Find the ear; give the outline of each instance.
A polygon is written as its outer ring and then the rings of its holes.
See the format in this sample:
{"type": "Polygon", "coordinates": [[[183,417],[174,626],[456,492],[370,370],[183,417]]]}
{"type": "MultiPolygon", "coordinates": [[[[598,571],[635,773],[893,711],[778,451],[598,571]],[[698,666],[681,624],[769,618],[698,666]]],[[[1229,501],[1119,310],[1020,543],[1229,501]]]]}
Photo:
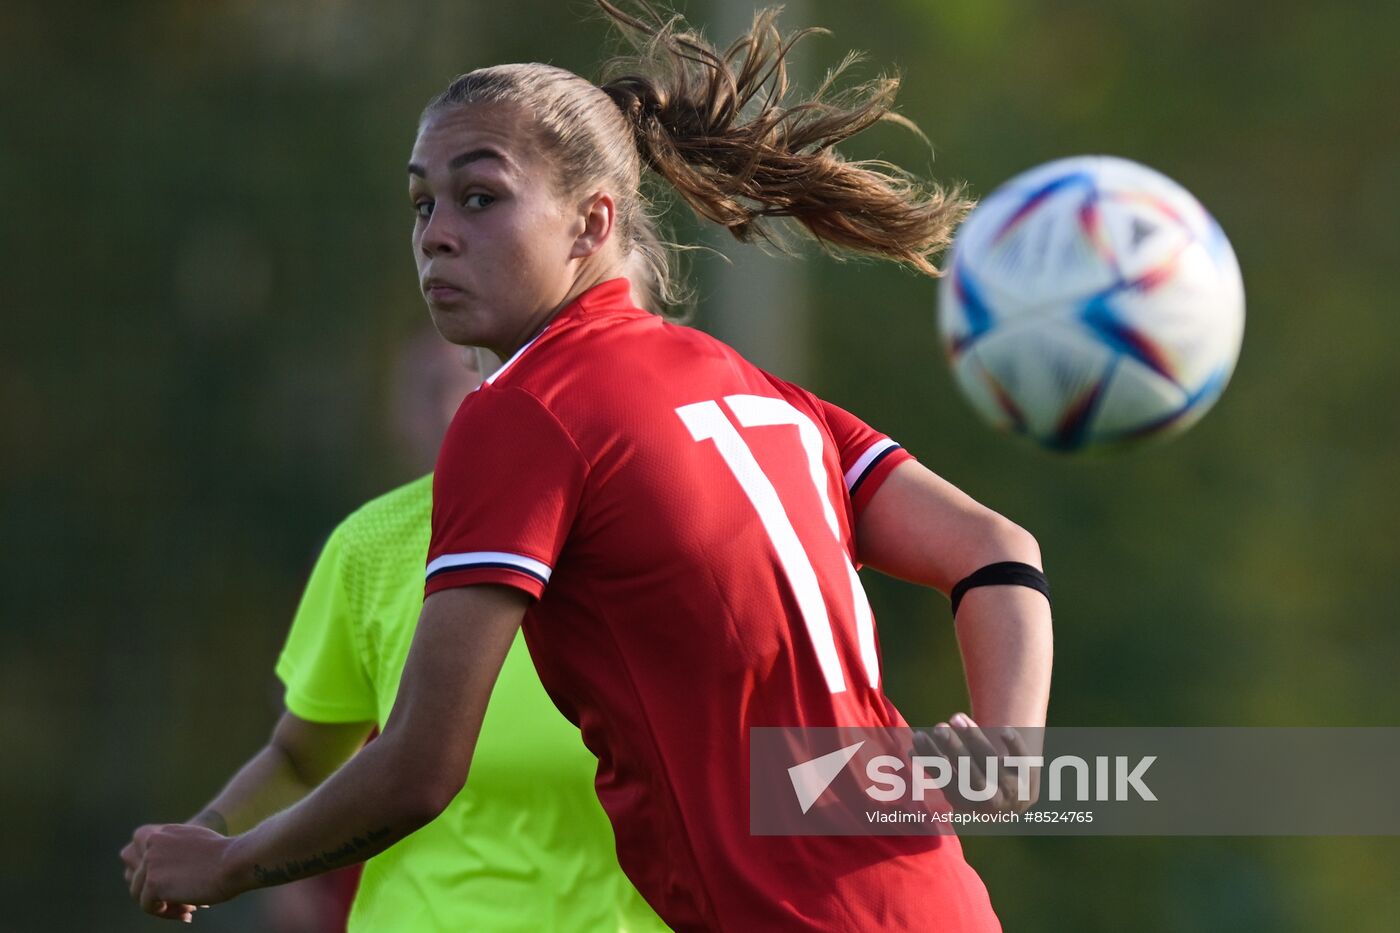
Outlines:
{"type": "Polygon", "coordinates": [[[571,259],[582,259],[597,253],[609,240],[613,231],[615,218],[615,206],[612,196],[606,192],[595,192],[584,199],[580,206],[580,219],[582,226],[582,231],[576,238],[569,254],[571,259]]]}

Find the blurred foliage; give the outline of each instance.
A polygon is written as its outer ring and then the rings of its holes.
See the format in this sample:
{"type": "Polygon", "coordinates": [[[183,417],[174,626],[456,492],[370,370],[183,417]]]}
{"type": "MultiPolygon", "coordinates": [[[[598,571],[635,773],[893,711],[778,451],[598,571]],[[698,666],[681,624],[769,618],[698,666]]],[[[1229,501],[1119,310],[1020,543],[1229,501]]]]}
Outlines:
{"type": "MultiPolygon", "coordinates": [[[[454,74],[490,62],[538,58],[593,75],[607,33],[582,2],[313,1],[78,2],[0,6],[0,295],[9,327],[0,345],[0,748],[0,803],[10,842],[0,855],[3,929],[135,930],[150,927],[124,899],[115,852],[138,821],[186,817],[261,742],[279,706],[271,666],[314,550],[335,521],[364,499],[414,475],[386,426],[393,351],[424,319],[409,259],[402,171],[420,105],[454,74]]],[[[1245,272],[1250,311],[1242,360],[1222,403],[1181,440],[1087,462],[1053,457],[986,431],[956,397],[933,335],[933,284],[885,266],[809,259],[811,386],[900,439],[934,469],[1038,534],[1057,595],[1057,664],[1052,724],[1380,725],[1397,723],[1394,540],[1400,525],[1400,416],[1394,304],[1400,243],[1400,74],[1390,48],[1400,17],[1396,4],[894,0],[869,5],[807,0],[800,22],[832,26],[836,36],[811,40],[800,60],[813,75],[853,46],[869,50],[863,75],[896,65],[905,79],[900,108],[934,139],[937,160],[911,135],[880,127],[852,148],[987,191],[1019,170],[1062,155],[1106,151],[1150,163],[1196,192],[1229,232],[1245,272]]],[[[1400,842],[1362,839],[972,839],[965,844],[1009,930],[1391,930],[1400,842]]],[[[934,722],[966,704],[945,602],[936,594],[870,577],[891,691],[912,722],[934,722]]],[[[209,929],[240,929],[238,907],[199,918],[209,929]]],[[[719,260],[698,257],[703,326],[705,284],[719,260]]]]}

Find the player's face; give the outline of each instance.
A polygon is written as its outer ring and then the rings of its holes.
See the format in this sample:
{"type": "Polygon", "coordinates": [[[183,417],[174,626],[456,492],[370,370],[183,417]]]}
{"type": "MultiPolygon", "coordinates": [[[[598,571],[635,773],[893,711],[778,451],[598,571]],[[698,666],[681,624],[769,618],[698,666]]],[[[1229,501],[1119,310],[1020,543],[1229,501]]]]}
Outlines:
{"type": "Polygon", "coordinates": [[[491,103],[450,107],[430,114],[420,127],[409,165],[409,194],[415,213],[412,241],[420,284],[437,328],[447,340],[457,344],[487,347],[505,358],[530,338],[567,296],[575,275],[570,253],[583,226],[572,201],[555,191],[555,173],[521,108],[509,104],[491,103]]]}

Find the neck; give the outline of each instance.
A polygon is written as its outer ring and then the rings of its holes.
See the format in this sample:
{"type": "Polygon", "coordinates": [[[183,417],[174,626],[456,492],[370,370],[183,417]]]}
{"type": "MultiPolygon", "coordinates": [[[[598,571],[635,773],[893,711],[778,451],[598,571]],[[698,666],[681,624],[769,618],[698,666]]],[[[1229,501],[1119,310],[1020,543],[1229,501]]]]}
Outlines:
{"type": "Polygon", "coordinates": [[[495,347],[487,347],[503,360],[508,360],[520,349],[540,334],[557,315],[561,311],[585,292],[602,282],[621,277],[624,273],[621,268],[609,266],[600,268],[582,270],[571,285],[563,299],[552,307],[535,316],[517,333],[509,346],[495,347]]]}

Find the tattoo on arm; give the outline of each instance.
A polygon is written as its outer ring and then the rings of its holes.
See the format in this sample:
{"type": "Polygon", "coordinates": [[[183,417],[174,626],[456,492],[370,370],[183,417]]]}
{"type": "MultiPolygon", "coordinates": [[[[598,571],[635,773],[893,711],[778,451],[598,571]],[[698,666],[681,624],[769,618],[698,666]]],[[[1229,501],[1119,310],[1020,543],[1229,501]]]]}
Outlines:
{"type": "Polygon", "coordinates": [[[389,828],[385,827],[351,839],[341,846],[304,860],[296,860],[274,867],[255,864],[253,868],[254,877],[262,885],[273,885],[285,883],[333,869],[360,860],[355,855],[374,845],[392,833],[389,828]]]}
{"type": "Polygon", "coordinates": [[[189,820],[189,824],[202,826],[225,836],[229,835],[226,818],[218,811],[211,808],[207,808],[189,820]]]}

